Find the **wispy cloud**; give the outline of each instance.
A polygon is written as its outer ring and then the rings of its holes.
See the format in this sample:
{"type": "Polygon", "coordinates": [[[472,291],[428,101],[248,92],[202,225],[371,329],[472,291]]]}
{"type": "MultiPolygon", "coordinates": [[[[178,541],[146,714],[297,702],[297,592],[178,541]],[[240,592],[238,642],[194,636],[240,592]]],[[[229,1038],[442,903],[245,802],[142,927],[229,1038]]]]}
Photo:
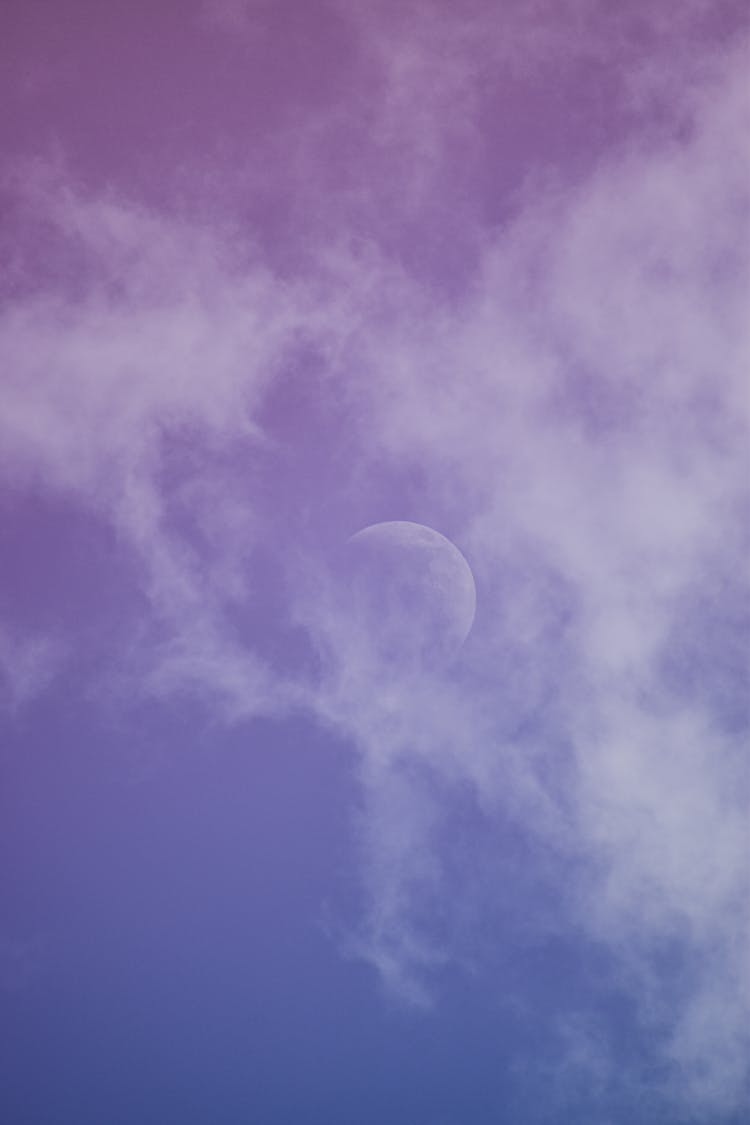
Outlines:
{"type": "Polygon", "coordinates": [[[535,814],[526,821],[590,862],[593,873],[571,888],[570,904],[593,942],[603,937],[637,979],[643,1017],[659,1027],[666,1056],[695,1077],[681,1088],[687,1103],[717,1113],[744,1096],[748,992],[748,777],[743,752],[748,697],[746,616],[747,498],[746,167],[736,156],[747,118],[741,56],[727,57],[727,76],[709,85],[685,138],[657,148],[627,144],[578,189],[543,198],[489,246],[481,282],[469,298],[449,307],[430,301],[406,280],[395,284],[401,314],[363,331],[363,394],[370,422],[363,457],[386,456],[430,481],[409,500],[435,515],[468,553],[479,583],[479,621],[451,685],[358,674],[360,656],[329,614],[321,624],[340,651],[340,665],[324,702],[363,749],[372,820],[366,838],[371,897],[370,954],[389,980],[410,965],[417,981],[432,958],[430,923],[414,922],[439,884],[433,818],[422,816],[432,783],[402,774],[405,759],[423,760],[433,774],[469,779],[488,808],[504,788],[535,814]],[[714,618],[705,598],[723,608],[724,630],[692,657],[706,677],[679,663],[687,632],[714,618]],[[678,998],[660,993],[660,950],[673,939],[689,954],[678,998]],[[735,686],[727,699],[710,690],[710,665],[718,660],[735,686]],[[566,747],[572,772],[549,776],[552,748],[566,747]]]}
{"type": "Polygon", "coordinates": [[[64,658],[64,647],[61,642],[51,637],[27,635],[26,631],[0,626],[0,705],[13,713],[36,698],[53,679],[64,658]]]}
{"type": "MultiPolygon", "coordinates": [[[[427,280],[417,234],[397,256],[387,231],[414,223],[457,152],[471,153],[481,94],[469,65],[488,26],[470,12],[455,39],[453,17],[432,31],[420,5],[407,32],[387,5],[355,9],[355,20],[376,31],[367,48],[381,85],[365,108],[371,131],[353,145],[364,171],[321,192],[323,169],[310,155],[342,126],[337,112],[302,127],[291,155],[322,197],[293,268],[240,241],[230,226],[162,216],[118,198],[89,197],[58,174],[25,168],[9,186],[20,216],[0,336],[4,360],[0,463],[11,486],[42,488],[110,523],[131,561],[142,608],[128,638],[130,681],[152,696],[198,695],[227,722],[299,707],[345,735],[358,757],[362,790],[358,843],[366,902],[345,943],[409,1000],[428,1004],[440,966],[477,957],[463,923],[510,894],[497,877],[507,859],[486,855],[492,820],[504,818],[570,872],[552,925],[610,949],[688,1102],[709,1112],[739,1103],[747,1080],[748,778],[742,751],[748,716],[745,654],[748,538],[747,166],[741,157],[748,116],[742,52],[727,52],[700,88],[674,103],[664,134],[623,132],[604,160],[582,162],[580,177],[532,176],[501,221],[488,203],[497,173],[488,167],[482,204],[461,214],[462,284],[427,280]],[[336,603],[330,545],[377,519],[417,519],[450,536],[467,555],[479,589],[476,624],[453,667],[436,671],[383,667],[336,603]],[[462,826],[462,861],[446,856],[443,827],[463,798],[472,809],[462,826]],[[287,643],[302,628],[307,661],[273,660],[269,636],[287,643]],[[662,957],[675,943],[685,969],[677,985],[662,983],[662,957]],[[380,182],[413,160],[400,203],[380,182]],[[277,590],[271,625],[262,617],[267,590],[277,590]],[[719,690],[710,671],[719,661],[731,690],[719,690]],[[275,574],[263,584],[259,571],[270,555],[275,574]],[[310,412],[293,413],[305,393],[310,412]]],[[[50,666],[34,639],[2,633],[0,659],[13,701],[38,689],[50,666]]],[[[560,53],[570,29],[534,6],[535,50],[524,46],[526,64],[560,53]]],[[[497,53],[479,58],[484,76],[502,55],[517,67],[525,15],[519,5],[514,39],[485,35],[497,53]]],[[[587,4],[577,6],[576,42],[601,60],[609,35],[585,36],[587,4]]],[[[614,56],[626,75],[627,26],[613,15],[614,56]]],[[[458,173],[441,214],[448,217],[461,194],[458,173]]],[[[606,1052],[579,1050],[606,1077],[606,1052]]],[[[663,18],[649,25],[666,52],[663,18]]],[[[685,5],[698,27],[705,5],[685,5]]],[[[247,5],[220,9],[243,19],[247,5]]]]}

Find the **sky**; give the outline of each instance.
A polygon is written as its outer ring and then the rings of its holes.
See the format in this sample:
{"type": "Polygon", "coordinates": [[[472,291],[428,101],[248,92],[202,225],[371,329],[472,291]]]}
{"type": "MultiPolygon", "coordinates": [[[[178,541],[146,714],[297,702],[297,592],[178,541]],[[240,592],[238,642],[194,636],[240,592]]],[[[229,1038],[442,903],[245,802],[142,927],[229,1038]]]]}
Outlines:
{"type": "Polygon", "coordinates": [[[0,1117],[13,1125],[739,1125],[750,1111],[750,334],[750,48],[746,4],[713,0],[2,0],[0,29],[0,1117]]]}

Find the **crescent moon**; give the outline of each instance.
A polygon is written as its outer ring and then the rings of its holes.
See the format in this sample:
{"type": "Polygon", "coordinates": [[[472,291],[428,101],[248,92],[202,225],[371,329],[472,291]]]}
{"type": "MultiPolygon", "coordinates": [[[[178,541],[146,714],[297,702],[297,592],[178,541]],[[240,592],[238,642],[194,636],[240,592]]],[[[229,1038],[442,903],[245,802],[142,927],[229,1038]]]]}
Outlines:
{"type": "Polygon", "coordinates": [[[453,542],[433,528],[410,521],[387,521],[367,526],[351,536],[346,545],[350,611],[359,628],[367,635],[377,655],[392,664],[443,665],[455,656],[471,630],[476,610],[476,590],[472,571],[465,557],[453,542]]]}

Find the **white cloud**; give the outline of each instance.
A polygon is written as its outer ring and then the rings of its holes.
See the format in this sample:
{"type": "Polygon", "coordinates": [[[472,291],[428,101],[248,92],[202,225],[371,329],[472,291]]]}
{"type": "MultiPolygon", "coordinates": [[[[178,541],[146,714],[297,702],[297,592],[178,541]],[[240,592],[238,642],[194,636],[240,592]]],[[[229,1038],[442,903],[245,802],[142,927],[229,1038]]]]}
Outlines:
{"type": "Polygon", "coordinates": [[[404,758],[422,758],[437,775],[471,780],[490,809],[503,788],[537,814],[536,827],[591,863],[597,875],[570,888],[570,906],[593,941],[604,936],[637,982],[644,1020],[658,1008],[660,1041],[690,1105],[710,1114],[741,1103],[746,1079],[750,876],[747,766],[738,734],[709,698],[664,677],[677,634],[698,595],[729,573],[746,585],[748,445],[747,420],[747,177],[738,153],[748,129],[742,53],[725,57],[726,75],[709,85],[686,138],[658,148],[630,143],[576,190],[533,206],[487,255],[483,287],[470,299],[451,306],[397,278],[388,295],[401,314],[362,327],[362,390],[370,423],[366,457],[420,467],[431,483],[426,499],[473,563],[479,586],[478,625],[455,683],[374,682],[334,619],[323,622],[342,665],[322,705],[355,737],[364,755],[373,819],[368,833],[371,958],[391,979],[396,955],[409,983],[421,979],[419,936],[431,961],[430,925],[415,921],[423,898],[437,882],[432,829],[419,816],[426,791],[415,781],[409,835],[393,829],[410,815],[388,794],[404,758]],[[670,939],[689,952],[683,996],[668,1013],[657,950],[670,939]],[[549,741],[571,746],[575,782],[542,778],[549,741]],[[545,780],[560,802],[575,798],[575,820],[566,836],[545,800],[545,780]],[[527,724],[537,731],[519,771],[513,731],[527,724]]]}
{"type": "Polygon", "coordinates": [[[242,697],[258,699],[264,678],[256,663],[221,641],[220,608],[228,588],[248,581],[240,563],[256,543],[257,529],[252,499],[235,475],[222,473],[221,458],[232,443],[254,449],[265,441],[252,418],[269,380],[308,314],[301,300],[290,301],[289,288],[271,278],[261,266],[233,263],[227,240],[117,201],[80,199],[61,181],[33,171],[13,186],[26,195],[28,244],[46,228],[46,242],[62,258],[39,276],[34,262],[16,264],[18,298],[7,301],[0,322],[0,343],[7,368],[2,390],[1,457],[6,479],[16,487],[42,487],[112,523],[139,567],[143,592],[168,636],[169,670],[159,673],[160,687],[202,662],[206,678],[217,677],[218,696],[235,695],[233,707],[243,709],[242,697]],[[186,510],[212,548],[200,554],[174,528],[175,510],[186,510]],[[173,472],[169,459],[178,443],[201,449],[195,463],[173,472]],[[200,657],[186,655],[190,635],[200,637],[200,657]],[[214,655],[206,657],[204,640],[208,635],[214,655]],[[215,467],[203,480],[204,464],[215,467]]]}
{"type": "MultiPolygon", "coordinates": [[[[709,696],[666,677],[665,664],[697,592],[728,572],[746,580],[747,364],[747,176],[740,156],[748,120],[742,59],[728,53],[724,70],[686,110],[690,128],[667,144],[629,139],[579,186],[546,188],[505,228],[481,234],[481,269],[460,298],[426,287],[380,250],[346,238],[311,253],[304,279],[286,280],[218,235],[117,203],[34,189],[46,221],[57,227],[76,292],[31,278],[0,320],[0,340],[9,370],[2,389],[1,462],[11,481],[28,479],[76,499],[113,523],[136,560],[150,610],[137,654],[151,692],[204,694],[228,720],[302,704],[348,737],[359,755],[363,793],[360,845],[367,904],[352,943],[408,999],[425,1002],[432,968],[466,955],[460,934],[439,917],[448,875],[437,841],[456,792],[471,790],[478,825],[502,811],[567,857],[583,858],[582,871],[564,895],[571,923],[616,950],[669,1059],[695,1076],[687,1094],[706,1109],[738,1103],[743,1091],[748,940],[747,775],[737,732],[709,696]],[[296,602],[284,611],[308,629],[323,654],[319,680],[274,672],[254,644],[231,628],[231,607],[253,591],[248,558],[269,530],[255,454],[288,455],[261,418],[287,358],[302,339],[322,362],[316,390],[326,410],[341,409],[342,474],[329,527],[342,536],[374,518],[419,518],[455,540],[471,561],[480,591],[476,626],[451,674],[421,675],[379,668],[328,599],[329,574],[297,525],[283,565],[296,602]],[[689,965],[679,1003],[667,1013],[654,950],[674,939],[689,965]],[[166,453],[183,434],[202,452],[198,468],[174,469],[166,453]],[[231,472],[221,459],[226,448],[237,453],[231,472]],[[181,534],[180,513],[198,530],[181,534]]],[[[395,69],[376,132],[382,146],[398,144],[401,108],[443,74],[434,40],[417,38],[392,55],[387,33],[374,47],[395,69]]],[[[432,124],[438,106],[473,96],[461,59],[409,123],[432,124]]],[[[425,128],[411,207],[425,196],[445,156],[444,131],[425,128]]],[[[39,681],[37,651],[22,642],[23,659],[0,654],[17,698],[39,681]]]]}
{"type": "Polygon", "coordinates": [[[28,636],[22,631],[0,624],[0,705],[13,713],[36,698],[50,683],[64,658],[64,644],[57,639],[44,636],[28,636]]]}

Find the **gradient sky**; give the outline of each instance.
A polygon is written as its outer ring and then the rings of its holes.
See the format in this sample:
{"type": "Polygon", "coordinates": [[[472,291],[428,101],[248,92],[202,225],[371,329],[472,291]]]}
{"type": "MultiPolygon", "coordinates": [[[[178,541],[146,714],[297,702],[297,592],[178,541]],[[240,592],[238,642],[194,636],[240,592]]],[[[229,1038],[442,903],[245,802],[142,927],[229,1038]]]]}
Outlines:
{"type": "Polygon", "coordinates": [[[0,1120],[16,1125],[737,1125],[750,1113],[750,393],[750,52],[745,3],[717,0],[2,0],[0,33],[0,1120]],[[374,576],[364,619],[352,605],[345,546],[355,532],[380,521],[411,521],[434,529],[458,546],[475,577],[476,618],[464,645],[440,662],[419,656],[460,592],[404,612],[383,644],[377,598],[398,589],[387,566],[374,576]]]}

